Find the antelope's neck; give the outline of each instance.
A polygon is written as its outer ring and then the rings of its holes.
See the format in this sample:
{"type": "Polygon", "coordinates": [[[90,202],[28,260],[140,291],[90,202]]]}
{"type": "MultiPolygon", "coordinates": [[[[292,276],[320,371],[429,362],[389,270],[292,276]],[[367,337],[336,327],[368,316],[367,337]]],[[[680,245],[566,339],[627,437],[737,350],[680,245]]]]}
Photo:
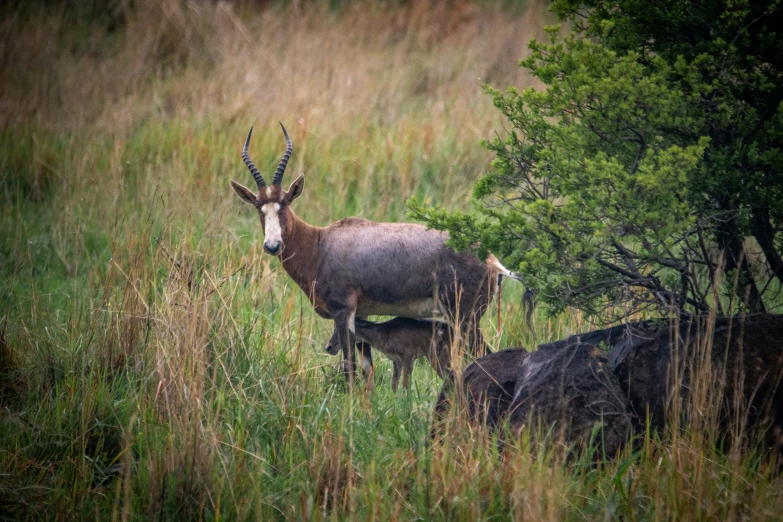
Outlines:
{"type": "Polygon", "coordinates": [[[380,349],[382,348],[386,351],[386,347],[390,345],[388,331],[381,325],[375,325],[357,328],[357,333],[361,340],[365,341],[371,345],[380,349]]]}
{"type": "Polygon", "coordinates": [[[313,291],[320,263],[319,246],[321,239],[322,228],[313,226],[308,224],[296,216],[289,207],[289,215],[286,225],[285,237],[283,238],[284,249],[278,256],[286,272],[305,293],[312,302],[314,301],[313,291]]]}

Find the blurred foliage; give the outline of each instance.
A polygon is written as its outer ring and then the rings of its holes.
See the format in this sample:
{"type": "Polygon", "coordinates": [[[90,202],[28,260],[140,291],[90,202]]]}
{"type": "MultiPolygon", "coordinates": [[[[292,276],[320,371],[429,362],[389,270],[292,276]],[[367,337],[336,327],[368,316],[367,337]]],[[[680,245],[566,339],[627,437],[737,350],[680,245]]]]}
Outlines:
{"type": "Polygon", "coordinates": [[[83,30],[86,26],[95,25],[100,26],[110,31],[115,31],[124,27],[128,14],[137,4],[138,0],[67,0],[63,1],[53,0],[19,0],[5,3],[0,10],[5,15],[15,15],[21,17],[27,17],[46,12],[50,14],[55,13],[65,15],[70,24],[80,26],[83,30]]]}

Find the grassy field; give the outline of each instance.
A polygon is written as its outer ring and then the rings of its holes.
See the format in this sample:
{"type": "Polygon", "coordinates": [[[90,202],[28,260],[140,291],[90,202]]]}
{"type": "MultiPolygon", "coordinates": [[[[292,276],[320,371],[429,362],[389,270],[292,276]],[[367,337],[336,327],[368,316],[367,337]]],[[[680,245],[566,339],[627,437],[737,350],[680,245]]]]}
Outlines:
{"type": "MultiPolygon", "coordinates": [[[[500,454],[484,430],[465,428],[457,413],[441,447],[429,445],[430,414],[441,382],[426,364],[417,365],[410,393],[390,393],[391,363],[378,360],[375,392],[347,391],[335,359],[323,352],[332,325],[320,319],[274,258],[263,254],[259,218],[229,189],[229,178],[252,185],[239,153],[249,126],[255,126],[251,154],[267,177],[285,148],[277,121],[285,123],[295,144],[286,182],[305,172],[305,193],[293,206],[299,217],[320,226],[350,215],[389,221],[406,221],[406,199],[414,194],[452,209],[467,208],[473,184],[492,159],[477,143],[504,126],[479,84],[527,86],[531,81],[515,63],[552,18],[540,0],[517,5],[432,2],[273,5],[156,1],[123,7],[60,11],[55,6],[4,8],[0,30],[0,519],[203,519],[386,520],[563,519],[654,520],[777,519],[783,511],[783,482],[774,466],[747,447],[718,453],[706,427],[647,436],[617,458],[597,466],[588,458],[567,461],[556,442],[530,448],[524,437],[500,454]]],[[[591,328],[576,311],[552,320],[537,312],[531,330],[524,324],[520,289],[507,283],[499,310],[493,302],[482,328],[494,348],[535,345],[591,328]]]]}

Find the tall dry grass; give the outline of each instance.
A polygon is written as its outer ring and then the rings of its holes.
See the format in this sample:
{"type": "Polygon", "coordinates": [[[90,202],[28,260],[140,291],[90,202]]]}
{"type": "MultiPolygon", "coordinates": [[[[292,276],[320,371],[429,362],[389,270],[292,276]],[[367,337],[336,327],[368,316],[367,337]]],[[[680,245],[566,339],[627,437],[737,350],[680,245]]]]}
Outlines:
{"type": "MultiPolygon", "coordinates": [[[[440,382],[427,366],[417,366],[410,394],[391,395],[389,362],[378,361],[375,394],[348,393],[334,361],[322,352],[331,326],[314,315],[308,302],[272,258],[263,254],[258,221],[231,193],[227,179],[250,180],[238,154],[249,126],[255,126],[251,155],[266,175],[284,150],[276,121],[284,121],[296,146],[288,176],[306,172],[306,189],[294,210],[307,221],[322,225],[351,214],[386,220],[405,220],[405,199],[413,193],[455,209],[467,207],[472,185],[491,159],[477,141],[502,131],[502,122],[480,89],[479,78],[498,86],[530,84],[515,62],[551,18],[538,0],[511,7],[465,2],[354,3],[337,9],[314,3],[261,6],[252,3],[152,1],[118,4],[96,23],[50,4],[5,7],[0,29],[0,316],[0,519],[410,519],[563,518],[652,519],[774,518],[781,510],[781,482],[773,470],[744,453],[724,455],[695,438],[646,436],[642,446],[598,467],[589,458],[567,463],[551,444],[533,447],[525,439],[502,455],[486,431],[467,427],[456,411],[443,446],[428,445],[431,410],[440,382]]],[[[535,316],[533,331],[525,327],[518,288],[505,284],[500,324],[493,304],[483,327],[492,346],[533,345],[590,328],[576,311],[556,320],[535,316]]]]}

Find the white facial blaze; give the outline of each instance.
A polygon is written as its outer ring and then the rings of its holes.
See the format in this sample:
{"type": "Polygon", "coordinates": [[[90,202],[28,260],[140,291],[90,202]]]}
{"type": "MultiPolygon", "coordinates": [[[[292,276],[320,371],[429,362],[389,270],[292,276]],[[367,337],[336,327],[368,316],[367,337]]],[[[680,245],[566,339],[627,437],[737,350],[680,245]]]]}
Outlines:
{"type": "Polygon", "coordinates": [[[282,242],[280,222],[278,213],[280,209],[280,205],[276,203],[269,203],[262,206],[261,208],[265,221],[264,233],[265,237],[264,244],[274,248],[279,246],[282,242]]]}

